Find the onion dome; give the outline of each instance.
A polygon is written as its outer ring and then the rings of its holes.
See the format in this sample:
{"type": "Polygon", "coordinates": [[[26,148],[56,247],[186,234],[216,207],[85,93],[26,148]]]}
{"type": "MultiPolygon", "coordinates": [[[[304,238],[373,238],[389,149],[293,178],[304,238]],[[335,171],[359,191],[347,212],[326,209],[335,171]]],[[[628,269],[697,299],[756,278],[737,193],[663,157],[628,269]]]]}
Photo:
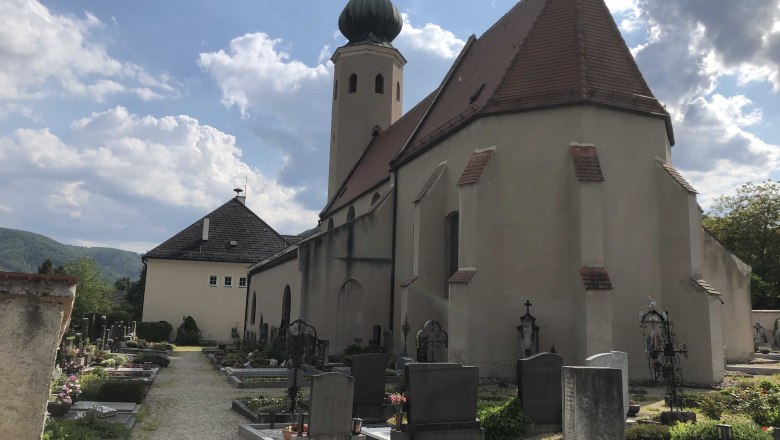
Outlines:
{"type": "Polygon", "coordinates": [[[403,27],[403,20],[398,10],[390,0],[350,0],[340,15],[338,24],[341,32],[349,41],[348,45],[361,44],[391,45],[392,40],[397,37],[403,27]]]}

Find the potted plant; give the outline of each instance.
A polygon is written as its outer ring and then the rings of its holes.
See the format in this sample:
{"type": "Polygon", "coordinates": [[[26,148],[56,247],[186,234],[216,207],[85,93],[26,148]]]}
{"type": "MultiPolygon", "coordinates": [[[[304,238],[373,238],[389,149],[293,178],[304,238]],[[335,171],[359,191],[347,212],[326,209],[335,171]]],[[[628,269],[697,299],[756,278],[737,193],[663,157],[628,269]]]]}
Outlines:
{"type": "MultiPolygon", "coordinates": [[[[294,423],[282,429],[282,432],[284,440],[290,440],[297,435],[299,427],[298,423],[294,423]]],[[[306,437],[308,436],[308,424],[303,424],[303,436],[306,437]]]]}
{"type": "Polygon", "coordinates": [[[55,400],[47,403],[47,411],[53,416],[62,416],[69,410],[73,402],[77,399],[81,392],[77,376],[71,375],[66,380],[61,389],[56,395],[55,400]]]}

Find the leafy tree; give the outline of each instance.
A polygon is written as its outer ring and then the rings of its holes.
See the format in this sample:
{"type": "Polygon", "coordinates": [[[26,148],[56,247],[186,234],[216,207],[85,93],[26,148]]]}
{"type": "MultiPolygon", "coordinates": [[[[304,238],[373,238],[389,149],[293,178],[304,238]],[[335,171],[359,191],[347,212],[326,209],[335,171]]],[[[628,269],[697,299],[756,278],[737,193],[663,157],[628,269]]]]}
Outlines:
{"type": "Polygon", "coordinates": [[[101,277],[97,263],[92,257],[84,257],[65,264],[65,273],[79,278],[76,291],[76,297],[72,317],[79,318],[88,314],[105,314],[110,312],[112,308],[111,300],[112,286],[101,277]]]}
{"type": "Polygon", "coordinates": [[[146,265],[143,264],[138,281],[131,282],[127,289],[125,290],[126,294],[125,298],[129,306],[131,315],[135,320],[140,320],[142,314],[145,290],[146,272],[146,265]]]}
{"type": "Polygon", "coordinates": [[[770,181],[757,185],[749,182],[739,187],[735,196],[721,196],[704,219],[704,226],[741,259],[752,266],[753,274],[751,282],[753,309],[780,309],[780,183],[770,181]]]}
{"type": "Polygon", "coordinates": [[[41,274],[59,274],[57,275],[65,274],[65,270],[62,265],[54,267],[52,262],[48,257],[38,268],[38,273],[41,274]]]}

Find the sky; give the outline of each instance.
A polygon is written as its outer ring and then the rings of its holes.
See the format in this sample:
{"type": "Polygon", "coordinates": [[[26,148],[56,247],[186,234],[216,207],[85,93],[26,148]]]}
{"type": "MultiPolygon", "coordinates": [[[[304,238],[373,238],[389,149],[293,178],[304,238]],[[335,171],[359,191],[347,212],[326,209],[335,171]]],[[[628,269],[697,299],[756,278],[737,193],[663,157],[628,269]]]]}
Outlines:
{"type": "MultiPolygon", "coordinates": [[[[247,205],[281,234],[296,234],[317,225],[318,213],[326,202],[332,65],[329,57],[347,40],[338,32],[337,19],[347,0],[233,0],[226,2],[199,0],[71,1],[5,0],[0,3],[0,226],[39,233],[68,244],[115,247],[142,253],[148,251],[231,198],[235,187],[246,188],[247,205]]],[[[748,181],[780,180],[780,0],[606,0],[653,93],[671,113],[677,142],[672,151],[674,164],[699,192],[699,202],[706,211],[719,196],[748,181]]],[[[407,59],[403,105],[405,112],[436,88],[471,34],[480,35],[516,3],[511,0],[394,0],[404,19],[403,31],[393,43],[407,59]]]]}

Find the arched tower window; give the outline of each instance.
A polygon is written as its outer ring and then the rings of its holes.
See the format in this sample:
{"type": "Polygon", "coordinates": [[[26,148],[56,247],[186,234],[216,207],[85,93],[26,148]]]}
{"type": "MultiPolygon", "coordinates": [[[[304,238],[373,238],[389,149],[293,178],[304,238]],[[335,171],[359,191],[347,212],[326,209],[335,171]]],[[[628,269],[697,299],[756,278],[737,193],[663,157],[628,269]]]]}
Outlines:
{"type": "Polygon", "coordinates": [[[372,207],[376,202],[378,202],[380,198],[380,194],[377,192],[375,193],[374,193],[372,197],[371,203],[372,207]]]}
{"type": "Polygon", "coordinates": [[[353,74],[350,75],[349,80],[349,93],[355,93],[357,90],[357,84],[358,80],[357,75],[353,73],[353,74]]]}
{"type": "Polygon", "coordinates": [[[377,74],[375,78],[375,93],[382,94],[384,93],[384,78],[382,74],[377,74]]]}
{"type": "Polygon", "coordinates": [[[333,218],[329,218],[327,225],[327,230],[329,230],[333,229],[334,225],[333,218]]]}
{"type": "Polygon", "coordinates": [[[333,101],[337,100],[338,94],[338,81],[337,78],[334,82],[333,97],[333,101]]]}
{"type": "Polygon", "coordinates": [[[381,133],[381,129],[379,126],[375,126],[372,130],[372,137],[376,137],[381,133]]]}
{"type": "Polygon", "coordinates": [[[291,291],[289,285],[287,285],[284,290],[283,299],[282,311],[282,315],[281,319],[282,319],[280,328],[281,328],[290,324],[291,312],[291,291]]]}
{"type": "Polygon", "coordinates": [[[353,206],[350,206],[347,212],[346,221],[348,222],[354,220],[355,216],[355,210],[353,206]]]}
{"type": "Polygon", "coordinates": [[[400,101],[401,93],[400,82],[397,82],[396,85],[396,101],[400,101]]]}
{"type": "Polygon", "coordinates": [[[251,308],[251,312],[250,321],[252,325],[255,323],[256,318],[256,292],[253,292],[251,308]]]}

